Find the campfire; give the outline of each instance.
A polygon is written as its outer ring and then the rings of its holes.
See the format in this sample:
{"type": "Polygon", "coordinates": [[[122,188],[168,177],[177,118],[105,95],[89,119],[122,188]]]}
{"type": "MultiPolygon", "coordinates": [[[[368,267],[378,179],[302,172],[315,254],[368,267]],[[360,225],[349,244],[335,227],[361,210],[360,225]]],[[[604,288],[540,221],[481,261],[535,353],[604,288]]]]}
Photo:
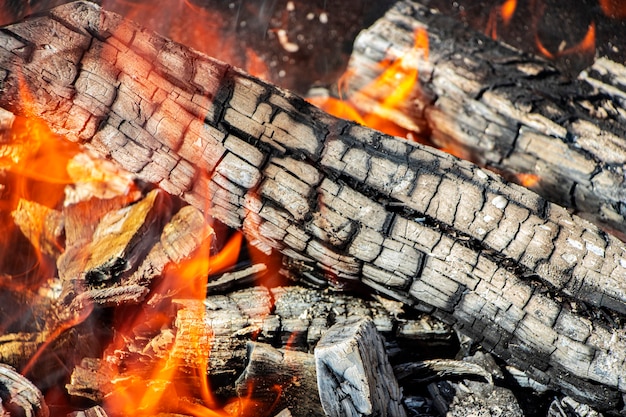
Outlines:
{"type": "MultiPolygon", "coordinates": [[[[214,59],[194,34],[211,7],[190,0],[183,5],[191,35],[171,32],[164,36],[146,27],[162,21],[169,11],[131,1],[117,5],[135,12],[120,14],[88,1],[76,1],[19,20],[0,30],[0,182],[1,210],[0,407],[3,415],[68,416],[182,415],[187,416],[434,416],[445,415],[570,416],[621,415],[625,406],[626,226],[624,204],[624,67],[606,57],[596,59],[579,74],[563,62],[590,59],[599,31],[594,20],[576,40],[554,48],[533,21],[533,55],[502,42],[522,6],[507,0],[488,10],[481,34],[417,2],[401,0],[357,36],[343,75],[330,71],[337,82],[296,94],[275,84],[299,78],[275,67],[272,60],[221,36],[222,25],[205,28],[231,56],[214,59]]],[[[289,1],[276,26],[263,28],[289,56],[304,46],[288,29],[299,5],[289,1]]],[[[601,15],[623,18],[625,12],[613,2],[599,1],[601,15]]],[[[309,5],[303,18],[328,24],[326,10],[309,5]]],[[[223,13],[241,13],[242,2],[223,13]]]]}

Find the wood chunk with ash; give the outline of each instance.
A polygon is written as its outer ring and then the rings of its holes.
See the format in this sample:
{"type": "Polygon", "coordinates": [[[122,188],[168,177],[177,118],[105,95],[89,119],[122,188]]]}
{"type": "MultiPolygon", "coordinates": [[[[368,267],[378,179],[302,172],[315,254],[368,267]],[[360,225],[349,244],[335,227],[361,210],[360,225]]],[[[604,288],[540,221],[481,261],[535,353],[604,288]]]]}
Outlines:
{"type": "Polygon", "coordinates": [[[48,417],[50,413],[48,407],[40,390],[31,382],[12,368],[0,363],[0,415],[19,416],[48,417]]]}
{"type": "Polygon", "coordinates": [[[494,381],[502,382],[503,374],[491,355],[478,352],[474,355],[466,357],[461,361],[454,363],[446,370],[437,366],[441,371],[444,379],[429,384],[428,389],[431,394],[435,406],[441,414],[451,417],[463,417],[474,415],[497,417],[501,416],[524,417],[525,413],[520,406],[512,390],[508,388],[494,383],[494,381]]]}
{"type": "Polygon", "coordinates": [[[314,354],[287,349],[277,349],[267,344],[252,342],[248,342],[246,364],[244,370],[236,382],[235,387],[240,398],[250,398],[258,402],[267,410],[269,404],[276,409],[288,407],[292,416],[326,416],[317,394],[318,387],[314,354]]]}
{"type": "Polygon", "coordinates": [[[325,413],[331,417],[350,416],[405,416],[406,412],[402,404],[402,393],[387,358],[382,339],[370,318],[353,318],[334,325],[322,337],[315,349],[315,359],[320,397],[325,413]]]}

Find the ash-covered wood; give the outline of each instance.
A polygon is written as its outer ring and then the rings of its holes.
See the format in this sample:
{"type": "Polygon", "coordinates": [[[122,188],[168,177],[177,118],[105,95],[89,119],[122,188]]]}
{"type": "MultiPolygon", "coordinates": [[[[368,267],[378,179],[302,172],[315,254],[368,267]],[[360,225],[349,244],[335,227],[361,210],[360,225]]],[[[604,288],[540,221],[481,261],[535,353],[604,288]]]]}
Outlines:
{"type": "Polygon", "coordinates": [[[382,339],[371,319],[358,316],[332,326],[321,338],[315,349],[315,363],[321,403],[327,416],[332,417],[357,416],[407,416],[402,401],[402,393],[387,357],[382,339]]]}
{"type": "Polygon", "coordinates": [[[76,2],[4,29],[0,37],[0,66],[5,72],[0,103],[14,111],[45,117],[56,131],[117,162],[143,180],[154,183],[230,226],[241,228],[252,243],[264,251],[279,250],[293,271],[312,280],[350,286],[361,283],[415,308],[431,312],[539,382],[608,411],[622,410],[625,390],[622,370],[626,361],[626,345],[619,326],[626,309],[626,263],[623,243],[569,212],[520,187],[507,184],[500,177],[438,151],[402,141],[324,114],[295,96],[253,78],[237,70],[142,29],[90,3],[76,2]]]}
{"type": "Polygon", "coordinates": [[[0,407],[0,414],[4,416],[19,416],[48,417],[50,413],[47,405],[42,394],[38,388],[26,378],[7,365],[0,364],[0,390],[1,394],[0,407]]]}
{"type": "Polygon", "coordinates": [[[342,87],[342,94],[361,112],[376,112],[377,104],[389,94],[393,84],[377,83],[378,89],[366,88],[385,70],[380,61],[399,58],[415,47],[415,29],[428,31],[428,59],[422,54],[411,54],[409,65],[419,68],[419,91],[407,102],[386,110],[384,117],[413,132],[425,132],[425,138],[440,147],[502,174],[511,180],[527,185],[547,199],[574,210],[620,236],[626,237],[626,211],[623,203],[626,192],[623,163],[626,159],[626,122],[623,102],[626,67],[606,59],[599,59],[576,80],[559,71],[548,61],[521,52],[469,29],[452,18],[440,15],[414,1],[404,0],[398,2],[386,15],[357,37],[342,87]]]}
{"type": "Polygon", "coordinates": [[[468,378],[466,373],[462,371],[457,375],[461,378],[454,378],[455,371],[460,370],[460,366],[450,367],[447,380],[434,383],[429,386],[429,392],[436,393],[433,397],[439,399],[439,406],[441,414],[450,417],[462,417],[474,415],[483,416],[493,416],[524,417],[524,413],[514,393],[511,389],[502,386],[503,373],[490,355],[478,352],[474,355],[464,358],[463,362],[467,364],[467,369],[483,368],[480,379],[468,378]],[[448,402],[444,399],[452,397],[448,402]],[[485,382],[484,375],[488,375],[485,382]]]}
{"type": "Polygon", "coordinates": [[[260,404],[260,412],[268,409],[268,404],[275,409],[288,407],[292,416],[312,416],[326,417],[319,398],[314,355],[310,353],[287,349],[277,349],[264,343],[249,342],[245,369],[236,382],[235,387],[240,398],[249,398],[260,404]]]}
{"type": "MultiPolygon", "coordinates": [[[[127,364],[134,364],[133,378],[147,378],[153,362],[174,356],[181,362],[181,368],[199,368],[205,360],[212,388],[216,394],[228,398],[238,395],[245,397],[243,387],[259,372],[249,367],[264,366],[265,362],[253,356],[263,351],[283,366],[295,366],[298,361],[306,361],[307,355],[297,355],[294,351],[311,354],[320,338],[336,323],[357,323],[364,317],[371,317],[372,323],[377,323],[377,330],[395,340],[403,341],[407,348],[428,347],[428,334],[433,335],[432,346],[440,350],[442,329],[437,329],[437,322],[424,327],[418,341],[411,340],[402,334],[392,333],[403,324],[412,323],[412,328],[418,328],[420,320],[411,320],[398,317],[380,303],[345,294],[291,286],[275,288],[252,287],[222,295],[209,295],[204,303],[193,300],[176,300],[175,320],[167,327],[154,329],[150,332],[139,330],[111,355],[100,358],[85,359],[74,371],[68,389],[71,395],[100,402],[114,391],[115,387],[111,382],[113,374],[121,380],[128,377],[123,370],[128,368],[127,364]],[[256,352],[257,345],[248,345],[252,341],[265,344],[256,352]],[[194,341],[189,339],[189,335],[206,335],[194,341]],[[117,364],[115,369],[109,368],[112,363],[117,364]]],[[[292,380],[293,388],[286,390],[282,402],[301,402],[304,391],[298,389],[292,380]]],[[[278,392],[264,382],[257,381],[250,386],[263,385],[260,389],[264,399],[278,392]]],[[[295,415],[307,415],[305,404],[288,406],[295,415]]],[[[284,378],[284,372],[278,372],[273,380],[284,378]]],[[[312,385],[318,386],[313,372],[312,385]]],[[[410,336],[414,338],[418,331],[413,331],[410,336]]],[[[299,378],[312,377],[301,374],[299,378]]]]}

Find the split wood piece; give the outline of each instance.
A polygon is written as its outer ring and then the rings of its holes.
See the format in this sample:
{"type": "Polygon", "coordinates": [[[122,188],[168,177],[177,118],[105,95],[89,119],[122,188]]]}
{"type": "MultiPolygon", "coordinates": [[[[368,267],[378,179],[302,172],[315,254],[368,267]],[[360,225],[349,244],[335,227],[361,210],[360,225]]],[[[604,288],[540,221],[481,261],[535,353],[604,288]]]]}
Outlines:
{"type": "Polygon", "coordinates": [[[402,392],[389,363],[382,338],[378,333],[371,318],[355,317],[332,326],[321,338],[314,351],[318,385],[321,402],[325,413],[331,417],[356,416],[406,416],[406,411],[402,404],[402,392]]]}
{"type": "MultiPolygon", "coordinates": [[[[131,271],[118,279],[107,283],[88,283],[83,290],[71,303],[75,305],[91,301],[104,306],[118,306],[124,304],[136,304],[142,301],[150,291],[152,283],[167,273],[176,274],[179,267],[194,256],[210,256],[209,249],[214,237],[214,233],[203,214],[197,209],[191,206],[185,206],[175,213],[164,227],[159,238],[151,240],[153,245],[142,259],[137,259],[137,263],[130,263],[131,271]],[[207,253],[200,253],[204,248],[207,253]]],[[[178,290],[174,289],[168,296],[173,297],[178,290]]],[[[162,216],[169,217],[169,213],[163,211],[162,216]]]]}
{"type": "Polygon", "coordinates": [[[245,268],[221,274],[219,276],[209,280],[207,287],[209,293],[216,293],[225,292],[234,288],[240,288],[253,283],[257,279],[264,276],[268,271],[267,265],[261,263],[257,263],[245,268]]]}
{"type": "Polygon", "coordinates": [[[375,112],[394,85],[377,85],[377,89],[367,88],[385,69],[379,62],[411,54],[404,64],[419,68],[419,92],[408,102],[386,111],[384,117],[409,130],[427,132],[425,138],[440,147],[502,174],[511,180],[528,186],[548,200],[569,208],[626,239],[626,184],[623,164],[626,159],[626,108],[623,103],[626,92],[626,67],[602,58],[577,79],[572,79],[541,58],[528,55],[471,30],[454,19],[438,14],[414,1],[401,0],[371,27],[357,36],[342,91],[356,109],[363,112],[375,112]],[[423,54],[407,52],[414,48],[416,29],[426,29],[429,40],[427,61],[423,54]]]}
{"type": "Polygon", "coordinates": [[[115,211],[120,210],[138,201],[142,196],[137,193],[130,193],[125,195],[121,195],[107,199],[93,198],[64,206],[62,211],[64,223],[65,242],[67,248],[79,247],[87,244],[93,240],[93,235],[99,223],[106,214],[115,211]]]}
{"type": "Polygon", "coordinates": [[[248,342],[246,365],[243,372],[237,380],[235,385],[238,397],[252,400],[260,406],[259,415],[270,409],[279,409],[288,407],[292,415],[302,417],[313,416],[326,417],[317,393],[318,387],[314,354],[287,349],[277,349],[267,344],[255,342],[248,342]]]}
{"type": "Polygon", "coordinates": [[[263,83],[231,67],[146,31],[90,2],[75,2],[15,25],[5,27],[0,35],[0,66],[5,73],[0,104],[17,113],[24,110],[19,87],[37,91],[27,109],[46,118],[53,128],[171,193],[181,197],[230,226],[243,229],[249,241],[264,251],[279,250],[302,276],[342,284],[359,282],[419,309],[426,309],[481,343],[483,347],[547,385],[608,412],[623,409],[626,380],[619,370],[626,366],[626,343],[620,332],[602,319],[602,308],[619,321],[626,310],[626,263],[624,243],[522,187],[507,184],[498,176],[436,150],[403,141],[327,115],[292,94],[263,83]]]}
{"type": "Polygon", "coordinates": [[[91,286],[95,287],[118,281],[122,275],[135,268],[157,240],[169,213],[167,196],[159,190],[154,190],[143,199],[136,203],[118,210],[109,212],[98,222],[90,242],[67,242],[66,250],[57,262],[60,279],[68,282],[77,282],[87,287],[91,286]]]}
{"type": "Polygon", "coordinates": [[[430,382],[435,379],[444,379],[451,376],[465,376],[482,377],[489,383],[493,384],[493,379],[491,374],[485,370],[482,366],[464,361],[445,359],[435,359],[408,363],[394,366],[394,373],[399,381],[409,379],[418,383],[425,383],[430,382]]]}
{"type": "Polygon", "coordinates": [[[63,247],[62,238],[64,227],[62,213],[38,203],[21,199],[20,200],[17,207],[11,214],[16,224],[31,243],[37,252],[55,259],[59,256],[63,247]]]}
{"type": "Polygon", "coordinates": [[[49,417],[49,409],[40,390],[26,378],[18,373],[12,368],[0,363],[0,414],[3,416],[10,416],[49,417]]]}

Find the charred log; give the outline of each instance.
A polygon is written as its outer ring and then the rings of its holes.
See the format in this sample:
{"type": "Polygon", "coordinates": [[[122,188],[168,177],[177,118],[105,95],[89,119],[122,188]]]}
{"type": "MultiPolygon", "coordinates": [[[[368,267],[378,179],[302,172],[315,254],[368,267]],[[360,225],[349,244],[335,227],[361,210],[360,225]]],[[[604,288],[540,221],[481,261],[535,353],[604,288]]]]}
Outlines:
{"type": "Polygon", "coordinates": [[[378,113],[377,105],[394,89],[393,83],[377,83],[377,89],[368,88],[385,68],[378,64],[384,59],[397,59],[414,47],[414,32],[421,28],[429,32],[428,59],[422,54],[412,54],[411,63],[419,68],[419,91],[407,102],[386,110],[384,117],[411,131],[428,133],[427,139],[440,147],[502,174],[508,179],[528,186],[548,200],[569,208],[621,237],[626,237],[624,201],[626,186],[622,164],[626,157],[623,139],[626,134],[623,100],[626,68],[606,59],[599,59],[576,79],[558,70],[550,62],[521,52],[460,25],[455,19],[438,14],[414,1],[399,1],[385,16],[357,37],[341,91],[358,111],[378,113]]]}
{"type": "Polygon", "coordinates": [[[253,244],[265,251],[278,250],[291,260],[290,265],[305,277],[344,285],[362,283],[418,309],[433,313],[479,342],[482,346],[541,382],[611,412],[623,408],[624,381],[620,371],[626,360],[626,345],[617,326],[626,310],[624,244],[564,209],[471,164],[432,149],[399,140],[325,114],[294,95],[261,82],[233,68],[146,31],[90,3],[76,2],[4,29],[1,35],[0,65],[5,73],[0,103],[14,111],[45,117],[56,131],[125,167],[143,180],[153,183],[231,226],[241,228],[253,244]]]}

